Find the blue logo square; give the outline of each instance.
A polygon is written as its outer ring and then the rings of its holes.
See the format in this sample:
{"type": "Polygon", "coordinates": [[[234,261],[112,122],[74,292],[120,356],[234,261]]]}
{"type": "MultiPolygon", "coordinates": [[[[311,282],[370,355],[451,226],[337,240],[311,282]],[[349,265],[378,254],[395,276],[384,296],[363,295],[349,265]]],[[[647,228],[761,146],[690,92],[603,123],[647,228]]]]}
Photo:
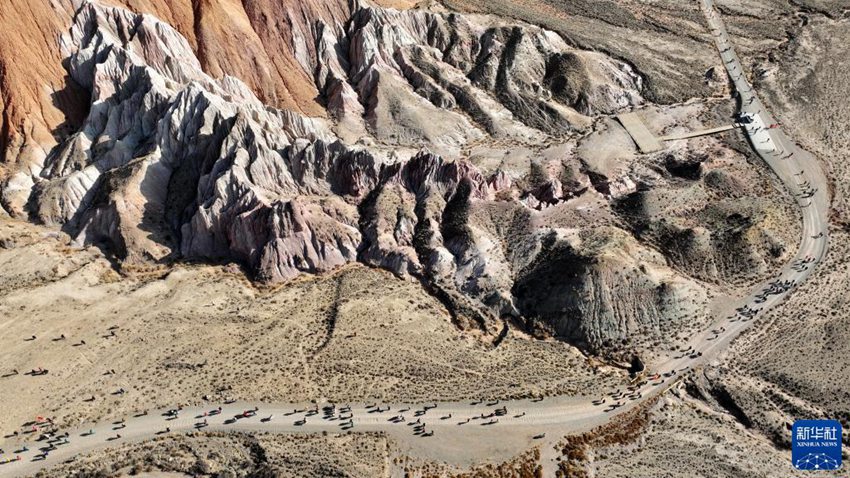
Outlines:
{"type": "Polygon", "coordinates": [[[837,420],[797,420],[792,426],[792,462],[795,468],[802,470],[836,470],[841,467],[842,459],[842,426],[837,420]]]}

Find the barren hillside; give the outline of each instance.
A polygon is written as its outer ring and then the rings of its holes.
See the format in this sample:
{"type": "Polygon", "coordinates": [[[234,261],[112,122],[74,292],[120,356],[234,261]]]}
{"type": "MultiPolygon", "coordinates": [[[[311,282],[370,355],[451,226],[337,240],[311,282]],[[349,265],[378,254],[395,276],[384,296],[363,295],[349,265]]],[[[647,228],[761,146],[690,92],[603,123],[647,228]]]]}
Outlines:
{"type": "MultiPolygon", "coordinates": [[[[232,398],[254,402],[459,401],[545,396],[596,398],[602,390],[628,387],[630,366],[679,353],[754,285],[772,277],[797,251],[802,231],[798,205],[739,129],[665,143],[662,151],[644,154],[615,116],[633,112],[657,138],[733,124],[738,106],[697,2],[540,0],[351,1],[233,0],[7,0],[0,17],[0,364],[0,403],[14,404],[0,422],[9,431],[41,414],[73,427],[176,404],[212,403],[232,398]],[[49,375],[17,373],[44,367],[49,375]]],[[[833,198],[829,254],[812,279],[733,342],[728,352],[683,376],[678,386],[611,424],[552,446],[523,435],[500,442],[499,456],[469,471],[473,476],[522,476],[559,470],[562,476],[772,476],[785,472],[788,423],[801,416],[838,418],[848,428],[845,355],[849,236],[846,121],[848,18],[850,3],[812,0],[718,0],[749,79],[789,133],[826,166],[833,198]]],[[[385,435],[286,437],[198,434],[175,440],[159,440],[94,454],[50,471],[54,477],[74,472],[207,474],[238,468],[243,475],[283,474],[301,466],[304,476],[463,475],[463,470],[415,456],[385,435]]]]}

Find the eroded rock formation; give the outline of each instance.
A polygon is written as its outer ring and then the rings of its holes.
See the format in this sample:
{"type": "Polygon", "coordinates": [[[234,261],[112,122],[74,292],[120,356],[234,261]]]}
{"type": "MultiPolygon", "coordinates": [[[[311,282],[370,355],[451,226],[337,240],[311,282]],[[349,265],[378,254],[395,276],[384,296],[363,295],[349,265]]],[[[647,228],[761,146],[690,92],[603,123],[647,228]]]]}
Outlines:
{"type": "MultiPolygon", "coordinates": [[[[642,103],[641,76],[625,63],[569,47],[560,36],[540,28],[482,16],[468,16],[417,9],[400,11],[364,3],[262,7],[263,2],[245,2],[235,10],[251,25],[267,22],[262,34],[246,32],[247,57],[220,63],[210,51],[224,51],[222,59],[232,59],[230,46],[218,42],[226,26],[205,22],[189,38],[158,18],[86,0],[77,6],[59,46],[70,85],[87,106],[78,127],[38,158],[7,170],[0,202],[7,213],[61,226],[80,244],[98,244],[126,263],[185,259],[242,263],[259,281],[282,282],[303,273],[321,273],[357,260],[420,280],[456,312],[459,322],[496,334],[502,317],[526,325],[527,330],[568,338],[593,350],[647,331],[652,335],[702,309],[705,295],[695,282],[668,267],[666,257],[634,239],[615,218],[608,202],[634,200],[645,177],[609,157],[598,164],[576,153],[576,143],[595,144],[581,136],[599,127],[594,118],[642,103]],[[596,201],[604,211],[596,225],[581,216],[577,203],[596,201]],[[288,39],[279,59],[254,46],[274,44],[288,39]],[[535,148],[528,162],[509,160],[515,149],[535,148]],[[470,149],[493,143],[483,159],[472,160],[470,149]],[[269,23],[271,18],[288,18],[287,27],[269,23]],[[295,84],[312,99],[291,95],[295,84]]],[[[671,175],[699,182],[703,176],[701,163],[670,161],[671,175]]],[[[704,176],[719,187],[735,186],[710,170],[704,176]]],[[[211,6],[197,6],[196,16],[210,15],[211,6]]],[[[654,172],[660,185],[669,180],[654,172]]]]}

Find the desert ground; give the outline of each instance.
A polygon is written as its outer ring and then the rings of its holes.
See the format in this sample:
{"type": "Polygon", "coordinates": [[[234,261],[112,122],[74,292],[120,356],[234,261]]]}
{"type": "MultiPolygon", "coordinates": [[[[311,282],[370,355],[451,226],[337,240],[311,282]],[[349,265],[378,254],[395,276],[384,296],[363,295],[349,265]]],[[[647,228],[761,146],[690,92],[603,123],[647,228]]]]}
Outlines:
{"type": "Polygon", "coordinates": [[[60,235],[18,222],[2,223],[2,314],[4,318],[2,343],[3,383],[0,400],[19,404],[3,416],[0,429],[9,430],[37,415],[55,416],[59,422],[71,425],[179,403],[201,403],[202,397],[284,402],[393,400],[412,401],[575,394],[628,379],[624,370],[588,360],[574,348],[560,342],[534,340],[512,333],[497,347],[457,330],[446,310],[417,283],[397,279],[384,272],[357,265],[327,276],[313,277],[272,289],[256,288],[239,271],[223,267],[187,266],[161,271],[135,271],[132,279],[119,276],[97,248],[77,250],[68,247],[60,235]],[[41,366],[50,372],[35,378],[23,373],[41,366]],[[125,395],[112,394],[120,388],[127,390],[125,395]],[[16,368],[21,374],[8,376],[16,368]]]}
{"type": "MultiPolygon", "coordinates": [[[[725,356],[708,366],[689,389],[669,399],[652,413],[657,417],[646,436],[636,440],[631,448],[595,452],[593,467],[600,476],[739,476],[795,476],[787,461],[791,442],[786,427],[798,417],[833,418],[840,420],[846,433],[849,421],[846,412],[850,399],[844,386],[850,379],[844,346],[849,323],[846,291],[850,285],[850,235],[847,198],[850,175],[844,153],[850,146],[846,128],[847,108],[839,99],[850,96],[847,79],[850,72],[845,50],[849,23],[845,14],[847,2],[809,2],[814,11],[796,12],[789,40],[765,54],[750,56],[754,85],[792,136],[821,160],[831,182],[832,201],[829,251],[817,274],[784,303],[759,320],[754,327],[737,339],[725,356]]],[[[758,18],[740,18],[739,35],[750,35],[742,25],[760,22],[758,18]]],[[[780,2],[772,2],[771,8],[786,9],[780,2]]]]}
{"type": "MultiPolygon", "coordinates": [[[[847,197],[850,174],[844,153],[850,146],[846,128],[847,108],[837,99],[850,96],[847,79],[850,69],[844,50],[848,28],[847,17],[809,12],[793,31],[792,39],[770,54],[752,59],[756,86],[794,138],[822,161],[829,177],[833,196],[830,227],[830,248],[824,264],[818,268],[818,273],[785,303],[765,316],[735,342],[725,357],[705,369],[705,392],[698,395],[712,405],[719,421],[711,424],[714,433],[729,434],[716,440],[715,450],[728,456],[717,460],[738,466],[745,460],[730,460],[725,449],[729,445],[751,442],[746,446],[747,454],[759,449],[754,458],[760,465],[746,471],[747,476],[776,476],[763,470],[761,463],[778,458],[776,473],[788,474],[791,470],[782,467],[782,459],[786,458],[791,448],[786,426],[801,416],[834,418],[840,420],[846,433],[849,418],[846,412],[850,399],[844,386],[850,379],[847,358],[842,345],[847,343],[849,316],[846,291],[850,283],[850,238],[847,197]]],[[[667,427],[684,427],[685,433],[667,435],[667,440],[682,446],[696,439],[700,419],[689,413],[674,413],[667,427]]],[[[675,476],[675,467],[661,464],[670,459],[648,446],[636,449],[635,457],[641,457],[628,472],[639,470],[651,477],[660,465],[675,476]]],[[[614,476],[625,472],[618,466],[602,466],[614,476]]],[[[726,474],[706,471],[709,476],[736,476],[728,467],[726,474]]],[[[820,5],[840,12],[841,2],[820,5]]],[[[698,467],[698,460],[681,457],[692,467],[698,467]]]]}
{"type": "MultiPolygon", "coordinates": [[[[587,354],[557,336],[526,333],[514,326],[497,345],[491,336],[458,326],[452,312],[416,280],[358,263],[273,286],[250,282],[250,274],[233,264],[128,265],[94,246],[79,246],[60,230],[0,216],[0,403],[15,403],[0,416],[0,431],[10,431],[36,416],[53,416],[58,424],[73,426],[126,416],[140,410],[230,398],[251,401],[425,401],[583,394],[629,384],[624,364],[587,354]],[[24,375],[39,366],[50,372],[42,376],[24,375]]],[[[830,247],[825,263],[791,298],[756,322],[722,355],[632,417],[598,433],[608,439],[567,437],[564,447],[537,449],[478,469],[462,470],[408,456],[393,440],[381,434],[310,436],[218,434],[195,434],[118,447],[43,472],[42,476],[146,476],[152,478],[191,476],[533,476],[544,471],[537,462],[554,462],[553,473],[573,477],[754,477],[795,476],[790,465],[786,425],[800,416],[838,418],[850,429],[847,344],[850,321],[846,291],[850,283],[850,173],[844,157],[850,145],[847,129],[850,65],[845,55],[850,36],[845,2],[787,1],[718,1],[756,89],[793,138],[822,161],[831,183],[830,247]]],[[[678,316],[680,323],[651,331],[627,344],[647,357],[667,353],[701,328],[724,302],[772,273],[798,241],[800,229],[793,203],[738,133],[727,133],[718,138],[690,140],[673,152],[679,160],[699,151],[714,150],[710,163],[716,174],[696,182],[676,177],[647,196],[647,214],[635,215],[590,195],[544,210],[535,220],[552,228],[568,223],[590,228],[601,225],[632,231],[640,245],[662,253],[666,267],[695,281],[705,298],[678,316]],[[710,270],[706,256],[677,255],[654,216],[681,226],[723,230],[722,217],[743,210],[761,227],[735,249],[715,251],[743,258],[710,270]],[[590,216],[577,212],[591,208],[602,211],[590,216]]],[[[507,16],[551,28],[576,45],[598,49],[634,64],[646,77],[649,99],[662,105],[644,109],[645,118],[660,129],[683,122],[692,128],[726,122],[734,108],[717,54],[708,41],[699,7],[673,2],[612,2],[447,0],[445,8],[507,16]]],[[[592,133],[571,145],[585,168],[604,173],[611,164],[636,171],[665,169],[665,156],[640,157],[617,146],[624,133],[611,118],[602,118],[592,133]]],[[[478,145],[465,152],[481,170],[534,167],[529,158],[559,153],[557,148],[521,149],[500,163],[488,146],[478,145]]]]}

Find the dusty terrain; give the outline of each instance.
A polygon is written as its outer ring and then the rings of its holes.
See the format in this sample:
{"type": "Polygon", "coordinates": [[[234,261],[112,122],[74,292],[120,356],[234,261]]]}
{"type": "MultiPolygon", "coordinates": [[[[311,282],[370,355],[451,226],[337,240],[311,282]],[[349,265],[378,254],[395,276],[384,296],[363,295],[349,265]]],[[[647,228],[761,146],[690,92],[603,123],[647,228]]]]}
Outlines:
{"type": "Polygon", "coordinates": [[[324,477],[340,476],[370,478],[388,476],[394,466],[389,455],[392,451],[386,439],[379,435],[363,434],[301,437],[283,435],[196,434],[149,442],[141,445],[123,447],[116,450],[79,459],[66,466],[57,467],[39,476],[60,477],[85,473],[102,473],[113,476],[133,476],[151,478],[172,478],[203,475],[227,476],[324,477]]]}
{"type": "Polygon", "coordinates": [[[192,476],[215,476],[226,477],[265,476],[302,478],[359,477],[367,478],[404,476],[469,478],[528,477],[540,476],[541,468],[535,464],[540,455],[535,451],[524,453],[497,465],[482,465],[465,471],[453,469],[437,463],[419,461],[406,456],[393,446],[392,442],[380,434],[364,434],[309,436],[223,434],[209,433],[195,433],[190,435],[152,441],[138,445],[129,445],[104,453],[93,454],[39,474],[40,477],[89,476],[135,476],[143,478],[178,478],[192,476]]]}
{"type": "MultiPolygon", "coordinates": [[[[696,3],[447,0],[445,7],[501,17],[469,16],[468,29],[450,30],[438,17],[361,14],[347,40],[373,35],[393,48],[349,54],[344,67],[322,56],[323,35],[305,53],[279,39],[310,29],[298,22],[285,32],[265,21],[264,10],[283,8],[335,23],[351,14],[347,7],[243,2],[233,20],[220,13],[231,2],[183,2],[173,9],[124,2],[130,9],[154,12],[183,36],[199,68],[174,72],[163,50],[139,48],[154,87],[137,91],[138,69],[111,70],[109,81],[128,86],[125,97],[68,81],[60,62],[65,56],[47,40],[36,48],[37,64],[2,60],[3,113],[1,181],[20,171],[40,183],[6,182],[0,217],[0,241],[0,403],[15,404],[0,419],[0,430],[10,430],[37,415],[55,416],[61,425],[119,417],[147,408],[225,397],[264,401],[359,400],[439,400],[581,393],[627,383],[624,369],[602,365],[599,356],[624,364],[629,356],[665,354],[705,325],[726,299],[771,274],[798,242],[799,220],[790,200],[737,132],[675,143],[664,154],[640,155],[610,113],[636,107],[657,135],[729,123],[733,109],[723,71],[696,3]],[[536,48],[521,48],[520,68],[505,71],[503,50],[487,61],[462,56],[442,33],[474,43],[490,37],[513,43],[505,17],[543,26],[562,35],[567,46],[535,27],[517,26],[544,49],[591,48],[604,55],[584,60],[606,67],[573,77],[568,55],[540,70],[536,48]],[[169,193],[151,194],[149,178],[159,175],[164,149],[190,164],[175,180],[192,181],[197,197],[169,193]],[[169,137],[203,131],[235,150],[182,150],[169,137]],[[406,33],[435,28],[402,49],[376,25],[399,24],[406,33]],[[242,236],[244,256],[222,256],[205,238],[242,236]],[[227,217],[219,212],[244,204],[268,206],[256,223],[227,217]],[[194,183],[214,163],[232,177],[204,191],[194,183]],[[80,167],[114,167],[101,183],[78,181],[80,167]],[[123,108],[149,108],[151,124],[129,124],[123,108]],[[103,117],[87,116],[89,94],[115,108],[103,117]],[[400,168],[390,184],[369,171],[378,164],[400,168]],[[180,81],[186,73],[210,89],[200,93],[180,81]],[[233,167],[247,150],[261,166],[233,167]],[[35,88],[22,78],[42,76],[51,88],[35,88]],[[150,125],[160,121],[178,126],[156,135],[150,125]],[[51,371],[40,378],[22,374],[39,366],[51,371]],[[306,116],[285,115],[265,106],[287,108],[306,116]],[[267,181],[290,173],[293,184],[267,181]],[[563,130],[546,129],[554,117],[563,130]],[[26,218],[57,224],[32,226],[26,218]],[[253,56],[240,56],[245,41],[253,56]]],[[[591,476],[778,476],[790,473],[786,424],[801,416],[839,418],[849,428],[846,293],[850,280],[850,169],[846,165],[848,81],[846,2],[790,2],[718,1],[760,93],[791,135],[826,164],[834,195],[830,254],[814,278],[738,340],[727,354],[653,405],[637,434],[560,458],[591,476]]],[[[71,470],[205,472],[220,469],[313,475],[378,476],[404,469],[390,459],[393,444],[382,436],[298,437],[198,435],[87,457],[49,476],[66,476],[71,470]]],[[[1,12],[43,38],[54,38],[71,26],[71,12],[40,11],[23,2],[1,12]]],[[[536,457],[475,476],[524,476],[535,469],[536,457]]],[[[0,37],[0,52],[20,47],[21,35],[6,31],[0,37]]],[[[411,461],[410,468],[443,476],[457,471],[411,461]]],[[[411,2],[380,2],[406,8],[411,2]]]]}
{"type": "Polygon", "coordinates": [[[592,468],[601,476],[691,476],[796,476],[788,461],[790,451],[789,424],[799,418],[835,418],[842,422],[846,434],[850,401],[845,385],[850,378],[845,348],[849,322],[846,291],[850,283],[848,260],[850,256],[850,232],[848,228],[848,188],[850,173],[844,156],[850,142],[846,127],[848,111],[840,99],[849,97],[850,64],[846,58],[848,20],[840,12],[848,7],[845,2],[826,2],[810,5],[824,10],[797,13],[798,20],[790,30],[792,39],[768,54],[752,57],[752,75],[766,102],[800,144],[817,155],[828,172],[833,196],[829,252],[818,273],[781,306],[759,320],[755,326],[737,340],[724,358],[706,369],[694,383],[656,410],[647,434],[630,447],[595,451],[592,468]]]}
{"type": "MultiPolygon", "coordinates": [[[[639,438],[626,443],[595,448],[588,453],[587,460],[591,464],[586,468],[597,476],[611,478],[646,478],[662,476],[673,478],[733,478],[741,476],[767,478],[781,476],[806,477],[812,474],[794,470],[789,461],[790,451],[777,450],[774,444],[757,431],[746,428],[721,408],[714,408],[688,394],[684,385],[653,406],[649,414],[649,420],[639,438]]],[[[825,471],[823,476],[840,476],[825,471]]]]}
{"type": "Polygon", "coordinates": [[[178,403],[200,403],[203,396],[261,401],[308,402],[312,400],[444,400],[576,393],[627,379],[624,370],[593,366],[574,348],[556,341],[533,340],[512,332],[496,347],[458,331],[445,308],[416,282],[396,279],[385,272],[354,266],[326,276],[305,279],[279,288],[257,289],[240,272],[205,266],[135,272],[131,278],[121,278],[97,249],[73,250],[57,238],[45,237],[45,231],[22,223],[6,222],[0,225],[2,277],[0,360],[4,365],[1,376],[17,369],[21,374],[1,377],[0,402],[16,404],[0,417],[0,429],[9,430],[39,414],[72,425],[178,403]],[[49,370],[49,375],[37,377],[22,374],[39,366],[49,370]],[[127,390],[125,395],[112,394],[120,388],[127,390]]]}
{"type": "Polygon", "coordinates": [[[850,398],[844,385],[848,380],[848,362],[842,346],[848,339],[847,287],[850,283],[850,230],[848,226],[848,188],[850,173],[844,155],[850,143],[846,128],[847,110],[838,98],[846,98],[850,91],[847,80],[850,70],[845,51],[848,20],[813,14],[790,42],[770,61],[758,61],[757,68],[764,73],[761,83],[771,104],[801,144],[815,152],[824,163],[830,177],[833,194],[830,249],[820,273],[780,308],[764,318],[760,327],[740,340],[715,372],[714,381],[728,389],[746,420],[783,446],[789,445],[783,429],[786,423],[801,415],[831,417],[841,420],[845,427],[850,423],[846,412],[850,398]]]}

